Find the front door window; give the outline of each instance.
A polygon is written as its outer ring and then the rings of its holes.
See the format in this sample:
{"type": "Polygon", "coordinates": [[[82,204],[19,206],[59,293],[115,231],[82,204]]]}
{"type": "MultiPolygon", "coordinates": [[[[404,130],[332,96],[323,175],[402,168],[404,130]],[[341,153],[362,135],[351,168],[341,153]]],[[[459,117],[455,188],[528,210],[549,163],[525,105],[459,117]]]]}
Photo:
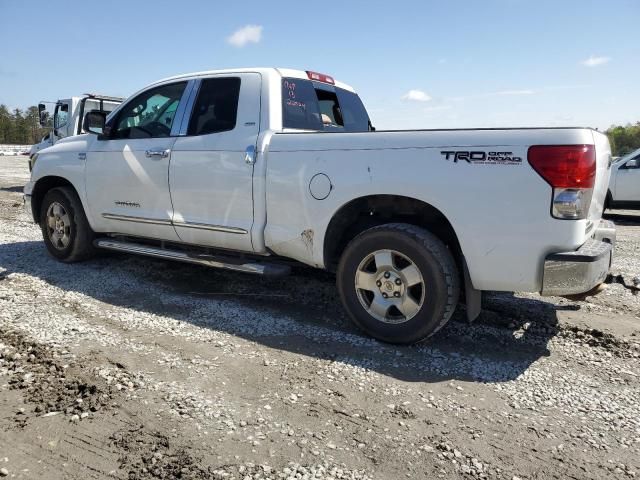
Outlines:
{"type": "Polygon", "coordinates": [[[187,82],[180,82],[173,84],[165,85],[145,91],[126,104],[116,116],[109,134],[109,139],[132,139],[169,137],[178,106],[187,82]]]}

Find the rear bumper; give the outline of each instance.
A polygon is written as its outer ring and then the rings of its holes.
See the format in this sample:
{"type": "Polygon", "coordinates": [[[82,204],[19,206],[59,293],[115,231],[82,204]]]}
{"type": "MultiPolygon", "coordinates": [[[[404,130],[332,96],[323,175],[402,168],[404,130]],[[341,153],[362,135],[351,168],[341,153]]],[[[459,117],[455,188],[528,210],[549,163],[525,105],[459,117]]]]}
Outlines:
{"type": "Polygon", "coordinates": [[[604,281],[609,271],[613,258],[613,249],[616,237],[615,226],[613,222],[602,220],[591,238],[576,251],[557,253],[547,256],[544,263],[543,284],[541,294],[545,296],[554,295],[569,295],[587,292],[604,281]]]}

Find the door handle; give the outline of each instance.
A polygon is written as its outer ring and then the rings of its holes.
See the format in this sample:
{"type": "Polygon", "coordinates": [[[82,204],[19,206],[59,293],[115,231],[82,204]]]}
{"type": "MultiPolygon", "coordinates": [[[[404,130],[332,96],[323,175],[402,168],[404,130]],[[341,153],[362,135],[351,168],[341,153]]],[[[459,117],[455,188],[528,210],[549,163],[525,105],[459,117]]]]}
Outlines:
{"type": "Polygon", "coordinates": [[[145,153],[146,157],[151,158],[166,158],[170,155],[170,151],[169,149],[165,149],[163,150],[146,150],[145,153]]]}
{"type": "Polygon", "coordinates": [[[256,158],[256,150],[255,146],[251,145],[246,148],[245,155],[245,162],[250,165],[254,165],[256,158]]]}

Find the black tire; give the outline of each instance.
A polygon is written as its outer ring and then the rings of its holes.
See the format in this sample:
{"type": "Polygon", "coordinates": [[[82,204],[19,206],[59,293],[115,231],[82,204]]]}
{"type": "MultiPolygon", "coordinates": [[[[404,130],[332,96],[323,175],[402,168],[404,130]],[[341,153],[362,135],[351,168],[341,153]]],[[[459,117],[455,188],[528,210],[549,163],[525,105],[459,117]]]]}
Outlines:
{"type": "Polygon", "coordinates": [[[458,302],[460,286],[459,274],[453,256],[441,240],[426,230],[410,224],[394,223],[374,227],[363,232],[351,241],[342,255],[337,271],[337,285],[344,306],[355,324],[374,338],[393,344],[412,344],[431,336],[444,326],[451,317],[458,302]],[[384,320],[378,319],[364,307],[368,301],[370,309],[374,298],[387,303],[403,303],[406,294],[414,300],[413,308],[416,313],[407,315],[393,305],[386,311],[384,320]],[[378,265],[374,257],[375,270],[363,271],[374,252],[391,251],[392,263],[390,282],[378,265]],[[416,267],[423,281],[422,286],[408,287],[411,283],[401,272],[406,261],[416,267]],[[358,271],[377,279],[375,285],[379,292],[356,288],[356,275],[358,271]],[[394,281],[402,291],[389,293],[383,301],[378,295],[386,295],[384,289],[394,288],[394,281]],[[397,294],[399,298],[391,298],[397,294]]]}
{"type": "Polygon", "coordinates": [[[610,190],[608,190],[607,193],[604,204],[603,211],[612,209],[612,195],[610,190]]]}
{"type": "Polygon", "coordinates": [[[96,252],[93,242],[95,235],[88,222],[80,200],[74,189],[70,187],[58,187],[47,192],[43,200],[40,211],[40,226],[42,231],[44,242],[50,254],[57,259],[63,262],[70,263],[82,261],[94,256],[96,252]],[[59,230],[66,240],[56,238],[53,231],[55,228],[49,226],[49,219],[50,207],[54,208],[56,204],[61,208],[67,221],[62,223],[59,230]]]}

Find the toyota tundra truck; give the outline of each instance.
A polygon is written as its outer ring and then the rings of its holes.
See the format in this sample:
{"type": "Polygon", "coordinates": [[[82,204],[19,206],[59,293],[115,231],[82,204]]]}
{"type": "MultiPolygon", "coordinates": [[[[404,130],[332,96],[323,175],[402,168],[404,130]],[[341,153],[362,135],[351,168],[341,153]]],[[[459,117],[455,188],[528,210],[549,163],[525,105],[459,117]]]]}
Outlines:
{"type": "Polygon", "coordinates": [[[605,280],[612,261],[615,225],[601,219],[610,173],[611,151],[606,136],[590,128],[530,128],[375,131],[359,95],[349,86],[317,72],[270,68],[211,71],[178,76],[153,83],[133,95],[111,113],[90,112],[84,117],[85,134],[65,139],[39,153],[24,191],[27,210],[41,229],[48,253],[62,262],[81,262],[103,249],[263,275],[283,275],[299,264],[335,272],[340,300],[357,326],[377,339],[394,343],[414,343],[434,334],[449,320],[460,301],[470,321],[479,316],[482,290],[539,292],[543,295],[570,295],[589,291],[605,280]]]}

